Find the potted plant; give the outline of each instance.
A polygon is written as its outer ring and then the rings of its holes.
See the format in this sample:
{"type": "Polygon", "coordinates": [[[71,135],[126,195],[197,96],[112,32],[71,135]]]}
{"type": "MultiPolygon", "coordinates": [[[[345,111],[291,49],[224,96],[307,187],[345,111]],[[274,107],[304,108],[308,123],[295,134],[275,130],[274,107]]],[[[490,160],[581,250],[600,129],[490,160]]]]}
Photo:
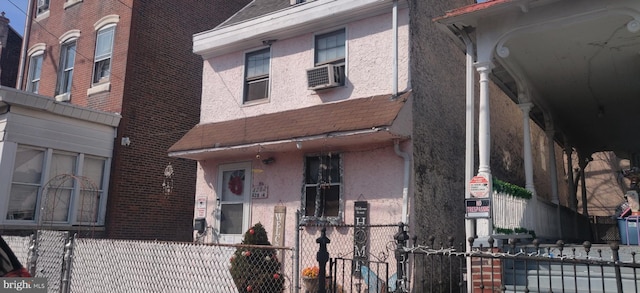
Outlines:
{"type": "Polygon", "coordinates": [[[313,266],[311,267],[307,267],[302,270],[302,278],[303,284],[307,292],[311,292],[313,293],[317,292],[319,285],[318,274],[319,276],[319,267],[317,266],[313,266]]]}
{"type": "Polygon", "coordinates": [[[261,223],[257,223],[246,232],[243,237],[242,244],[253,245],[251,246],[241,246],[237,248],[230,260],[231,263],[230,270],[233,280],[237,288],[240,293],[279,293],[283,292],[284,286],[284,278],[281,273],[281,265],[276,256],[277,255],[274,249],[270,248],[271,244],[268,240],[266,231],[261,223]]]}

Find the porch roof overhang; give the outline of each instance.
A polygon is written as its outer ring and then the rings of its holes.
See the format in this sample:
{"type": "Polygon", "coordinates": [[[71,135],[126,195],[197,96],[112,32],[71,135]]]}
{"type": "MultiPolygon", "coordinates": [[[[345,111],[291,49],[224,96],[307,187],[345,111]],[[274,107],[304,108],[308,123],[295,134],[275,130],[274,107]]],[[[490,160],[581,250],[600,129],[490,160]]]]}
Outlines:
{"type": "Polygon", "coordinates": [[[269,153],[301,150],[307,152],[321,151],[326,149],[339,150],[346,147],[353,148],[368,148],[395,140],[407,140],[411,134],[409,118],[410,108],[405,106],[410,97],[410,91],[395,98],[389,94],[323,104],[310,107],[226,121],[196,125],[168,150],[170,156],[198,160],[239,157],[256,154],[260,152],[269,153]]]}
{"type": "Polygon", "coordinates": [[[544,129],[553,128],[556,141],[562,145],[566,142],[586,157],[597,151],[614,151],[619,157],[630,158],[633,154],[640,153],[640,135],[635,135],[634,131],[640,106],[640,14],[640,2],[632,0],[613,0],[609,1],[589,0],[580,1],[562,0],[494,0],[461,7],[433,20],[466,51],[465,39],[470,40],[476,50],[476,62],[492,62],[494,66],[491,73],[492,80],[516,103],[533,103],[533,108],[529,117],[544,129]]]}

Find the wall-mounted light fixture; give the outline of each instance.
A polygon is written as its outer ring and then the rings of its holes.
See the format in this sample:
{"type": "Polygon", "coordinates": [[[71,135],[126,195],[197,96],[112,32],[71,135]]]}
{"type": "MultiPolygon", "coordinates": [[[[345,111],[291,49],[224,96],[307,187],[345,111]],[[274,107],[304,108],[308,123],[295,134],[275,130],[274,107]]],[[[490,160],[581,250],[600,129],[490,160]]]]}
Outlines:
{"type": "Polygon", "coordinates": [[[269,40],[264,40],[262,41],[263,45],[268,46],[270,46],[278,40],[275,39],[267,39],[269,40]]]}
{"type": "Polygon", "coordinates": [[[268,158],[263,160],[262,159],[262,163],[266,165],[268,165],[275,162],[275,158],[271,157],[268,158]]]}

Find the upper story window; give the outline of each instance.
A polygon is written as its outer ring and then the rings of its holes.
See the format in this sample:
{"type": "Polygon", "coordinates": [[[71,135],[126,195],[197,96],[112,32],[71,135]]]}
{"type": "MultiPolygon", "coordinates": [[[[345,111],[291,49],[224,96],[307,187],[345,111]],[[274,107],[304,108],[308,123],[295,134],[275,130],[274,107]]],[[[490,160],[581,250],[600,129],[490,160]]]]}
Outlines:
{"type": "Polygon", "coordinates": [[[270,48],[266,48],[261,50],[252,52],[246,54],[245,67],[245,71],[244,102],[248,102],[268,98],[269,94],[269,82],[270,60],[270,48]]]}
{"type": "Polygon", "coordinates": [[[38,51],[30,56],[29,63],[28,80],[26,90],[30,92],[37,93],[39,92],[39,87],[43,61],[44,55],[44,51],[38,51]]]}
{"type": "Polygon", "coordinates": [[[83,1],[84,0],[65,0],[63,7],[65,9],[66,9],[74,5],[83,1]]]}
{"type": "Polygon", "coordinates": [[[305,186],[303,198],[304,208],[304,214],[307,220],[325,220],[336,224],[342,222],[343,210],[342,208],[343,196],[341,162],[341,156],[338,154],[327,154],[329,155],[313,156],[306,157],[305,164],[305,186]]]}
{"type": "Polygon", "coordinates": [[[6,219],[15,221],[57,223],[74,225],[75,224],[96,224],[101,222],[99,215],[105,209],[104,190],[107,158],[94,157],[83,154],[64,152],[23,146],[19,146],[16,153],[9,202],[6,219]]]}
{"type": "Polygon", "coordinates": [[[58,76],[57,95],[69,94],[71,90],[73,74],[75,60],[76,48],[76,39],[72,39],[62,44],[61,51],[60,59],[58,76]]]}
{"type": "Polygon", "coordinates": [[[95,52],[94,59],[94,63],[92,83],[94,84],[108,81],[110,76],[111,68],[111,63],[115,30],[116,26],[114,24],[101,29],[97,32],[95,52]]]}
{"type": "Polygon", "coordinates": [[[49,4],[50,0],[37,0],[36,5],[37,5],[36,8],[37,15],[40,15],[44,13],[49,11],[49,4]]]}
{"type": "Polygon", "coordinates": [[[316,35],[315,40],[315,66],[331,63],[336,64],[344,63],[345,57],[345,29],[341,29],[339,30],[323,34],[316,35]]]}
{"type": "Polygon", "coordinates": [[[345,84],[345,48],[346,38],[345,29],[338,30],[322,34],[315,35],[315,44],[314,63],[316,68],[320,68],[321,65],[323,69],[314,74],[320,74],[321,78],[319,82],[321,87],[330,87],[345,84]],[[328,66],[332,68],[324,68],[328,66]],[[330,83],[330,85],[326,85],[326,83],[330,83]],[[325,75],[325,69],[327,71],[325,75]]]}

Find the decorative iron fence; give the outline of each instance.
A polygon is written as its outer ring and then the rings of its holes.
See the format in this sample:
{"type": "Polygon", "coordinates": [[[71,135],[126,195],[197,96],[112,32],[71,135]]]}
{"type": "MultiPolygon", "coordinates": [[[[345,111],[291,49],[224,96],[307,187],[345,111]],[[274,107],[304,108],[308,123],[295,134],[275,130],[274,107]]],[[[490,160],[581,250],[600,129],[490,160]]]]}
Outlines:
{"type": "Polygon", "coordinates": [[[640,284],[639,274],[640,264],[636,258],[637,246],[621,246],[615,242],[608,246],[602,245],[595,246],[588,242],[578,245],[566,245],[562,240],[554,244],[542,244],[535,240],[531,243],[519,244],[516,239],[509,239],[507,246],[490,238],[487,246],[478,245],[470,252],[465,252],[462,246],[454,247],[451,240],[448,246],[436,246],[433,242],[429,245],[405,247],[402,250],[413,255],[414,267],[426,268],[413,270],[419,283],[413,285],[413,292],[467,292],[469,287],[473,293],[484,292],[625,292],[640,292],[640,284]],[[465,262],[470,259],[472,276],[466,276],[465,262]],[[467,286],[469,280],[472,286],[467,286]]]}

